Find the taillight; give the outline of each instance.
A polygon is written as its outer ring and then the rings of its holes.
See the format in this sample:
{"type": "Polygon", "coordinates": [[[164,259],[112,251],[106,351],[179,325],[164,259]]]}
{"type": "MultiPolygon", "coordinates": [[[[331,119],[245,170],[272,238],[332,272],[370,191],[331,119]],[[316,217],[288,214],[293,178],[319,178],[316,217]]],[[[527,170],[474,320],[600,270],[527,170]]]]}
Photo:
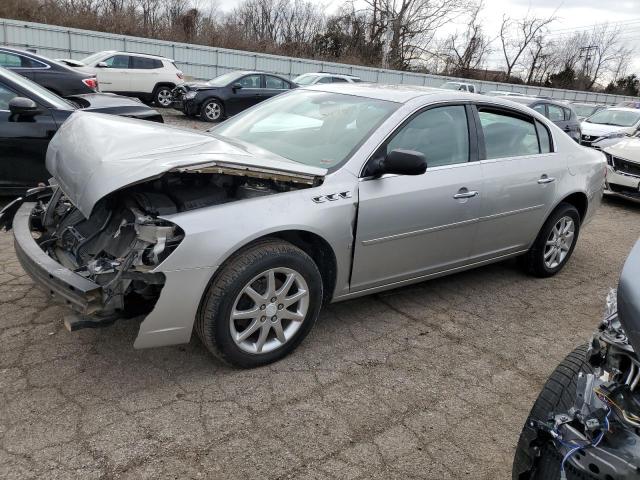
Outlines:
{"type": "Polygon", "coordinates": [[[185,77],[184,76],[183,72],[179,71],[176,72],[177,77],[181,80],[185,77]]]}
{"type": "Polygon", "coordinates": [[[93,77],[91,78],[83,79],[82,82],[88,87],[92,89],[97,91],[98,89],[98,82],[97,78],[93,77]]]}

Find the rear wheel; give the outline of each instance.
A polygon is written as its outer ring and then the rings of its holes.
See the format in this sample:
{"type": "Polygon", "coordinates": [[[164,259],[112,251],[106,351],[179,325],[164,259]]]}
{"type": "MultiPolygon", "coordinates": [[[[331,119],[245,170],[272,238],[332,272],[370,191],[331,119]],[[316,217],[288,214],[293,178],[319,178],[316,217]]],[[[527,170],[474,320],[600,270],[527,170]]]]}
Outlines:
{"type": "Polygon", "coordinates": [[[512,474],[513,480],[556,480],[560,478],[560,465],[562,458],[550,441],[543,444],[531,445],[538,442],[537,434],[530,426],[531,420],[547,421],[550,414],[567,412],[575,403],[576,397],[577,380],[580,372],[593,373],[593,369],[586,359],[587,345],[579,346],[565,358],[552,373],[535,402],[531,410],[520,435],[514,459],[512,474]],[[539,448],[540,454],[536,458],[533,454],[533,448],[539,448]]]}
{"type": "Polygon", "coordinates": [[[313,260],[304,252],[290,243],[278,240],[269,240],[251,246],[237,254],[224,265],[205,295],[196,324],[197,333],[205,345],[215,356],[232,365],[244,368],[256,367],[270,363],[284,357],[296,348],[313,327],[318,316],[323,296],[322,278],[313,260]]]}
{"type": "Polygon", "coordinates": [[[172,89],[167,86],[160,86],[155,89],[153,96],[153,100],[155,105],[163,108],[167,108],[171,106],[173,100],[172,97],[172,89]]]}
{"type": "Polygon", "coordinates": [[[533,245],[524,258],[526,270],[537,277],[549,277],[554,275],[562,269],[571,256],[575,247],[580,228],[580,214],[573,205],[566,203],[561,203],[549,217],[541,229],[533,245]]]}

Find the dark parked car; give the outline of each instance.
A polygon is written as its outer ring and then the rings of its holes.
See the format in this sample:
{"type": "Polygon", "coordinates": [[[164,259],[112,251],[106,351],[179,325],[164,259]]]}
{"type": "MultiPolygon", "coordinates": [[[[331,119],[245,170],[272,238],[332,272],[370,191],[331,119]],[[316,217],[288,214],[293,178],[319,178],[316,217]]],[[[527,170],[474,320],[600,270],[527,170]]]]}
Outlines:
{"type": "Polygon", "coordinates": [[[188,116],[200,116],[204,121],[215,122],[225,117],[234,115],[264,100],[296,87],[294,83],[276,75],[253,71],[228,72],[204,83],[186,83],[177,87],[173,90],[174,108],[182,111],[188,116]]]}
{"type": "Polygon", "coordinates": [[[111,114],[162,122],[162,117],[159,113],[136,100],[111,94],[96,93],[72,96],[67,99],[62,98],[41,86],[14,72],[0,67],[0,194],[19,194],[41,182],[45,182],[51,177],[45,168],[45,154],[50,140],[61,125],[74,111],[81,110],[111,114]]]}
{"type": "Polygon", "coordinates": [[[526,105],[543,115],[553,122],[567,133],[572,138],[577,142],[580,142],[581,131],[580,124],[576,113],[570,105],[549,99],[534,97],[529,97],[509,96],[504,98],[508,100],[526,105]]]}
{"type": "Polygon", "coordinates": [[[80,72],[61,63],[30,52],[12,48],[0,46],[0,66],[14,71],[30,79],[62,97],[73,95],[98,92],[99,86],[96,75],[84,72],[80,72]]]}

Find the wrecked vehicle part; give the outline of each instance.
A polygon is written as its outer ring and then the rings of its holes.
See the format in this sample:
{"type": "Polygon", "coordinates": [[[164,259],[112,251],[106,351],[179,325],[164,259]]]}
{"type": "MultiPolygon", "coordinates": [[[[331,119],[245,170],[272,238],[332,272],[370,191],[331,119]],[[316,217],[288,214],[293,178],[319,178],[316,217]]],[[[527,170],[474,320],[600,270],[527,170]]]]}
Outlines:
{"type": "MultiPolygon", "coordinates": [[[[180,273],[156,271],[157,267],[177,248],[184,238],[184,232],[178,225],[166,218],[194,210],[309,187],[308,183],[286,174],[264,179],[264,171],[259,178],[240,174],[240,169],[224,169],[233,173],[211,173],[211,166],[206,169],[171,171],[159,178],[120,190],[98,201],[89,217],[85,217],[69,200],[59,187],[49,187],[46,195],[40,194],[38,201],[23,203],[14,219],[17,255],[24,268],[55,297],[59,298],[75,311],[65,318],[65,325],[70,331],[109,325],[118,319],[151,313],[166,282],[167,275],[178,278],[180,273]],[[57,278],[53,272],[69,272],[64,278],[57,278]],[[30,260],[35,254],[39,260],[35,264],[30,260]],[[38,265],[46,267],[44,273],[38,271],[38,265]]],[[[211,268],[202,267],[199,272],[206,282],[211,276],[211,268]]],[[[191,302],[197,307],[202,290],[195,288],[198,298],[191,302]]]]}
{"type": "Polygon", "coordinates": [[[617,290],[612,290],[607,297],[604,317],[587,348],[576,349],[556,370],[547,382],[522,431],[513,466],[513,480],[536,479],[640,479],[640,358],[637,354],[640,348],[640,243],[638,241],[625,264],[617,290]],[[546,415],[544,419],[539,406],[544,404],[546,415]]]}

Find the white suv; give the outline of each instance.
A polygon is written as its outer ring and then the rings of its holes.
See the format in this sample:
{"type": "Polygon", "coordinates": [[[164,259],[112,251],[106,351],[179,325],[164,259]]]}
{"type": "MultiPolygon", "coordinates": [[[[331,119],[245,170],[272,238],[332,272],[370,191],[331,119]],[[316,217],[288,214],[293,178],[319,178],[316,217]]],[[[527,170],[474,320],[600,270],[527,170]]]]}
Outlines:
{"type": "Polygon", "coordinates": [[[333,83],[354,83],[361,82],[360,78],[352,75],[342,74],[336,74],[320,72],[318,73],[307,73],[300,75],[293,79],[293,82],[300,86],[306,86],[318,84],[333,83]]]}
{"type": "Polygon", "coordinates": [[[177,69],[173,60],[163,57],[145,54],[110,51],[102,51],[91,55],[81,60],[62,59],[66,64],[97,75],[101,92],[111,92],[129,96],[137,97],[146,102],[152,102],[161,107],[169,107],[172,102],[171,90],[183,82],[183,73],[177,69]]]}

